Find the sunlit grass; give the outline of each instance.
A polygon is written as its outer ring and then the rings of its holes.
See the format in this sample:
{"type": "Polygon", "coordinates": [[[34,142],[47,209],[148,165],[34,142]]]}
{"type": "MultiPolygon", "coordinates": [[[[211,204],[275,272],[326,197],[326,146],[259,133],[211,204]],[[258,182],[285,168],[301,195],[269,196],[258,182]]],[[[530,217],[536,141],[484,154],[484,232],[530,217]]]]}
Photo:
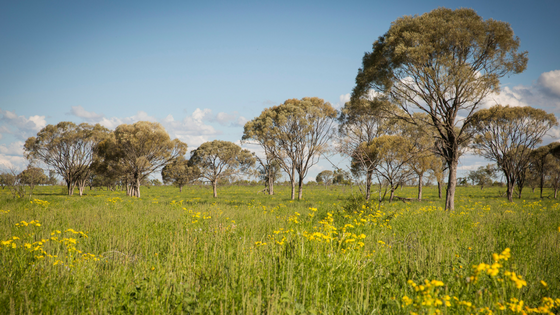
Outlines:
{"type": "MultiPolygon", "coordinates": [[[[522,199],[507,203],[500,188],[459,187],[455,212],[445,212],[434,188],[426,188],[423,202],[361,203],[353,200],[354,208],[348,207],[351,192],[357,193],[357,187],[305,187],[303,201],[291,201],[289,187],[275,187],[276,196],[257,194],[263,187],[239,186],[219,187],[219,198],[213,199],[211,187],[184,187],[183,193],[172,187],[142,188],[142,199],[129,198],[121,191],[87,191],[84,197],[62,195],[60,187],[39,187],[31,198],[15,200],[3,190],[0,203],[0,309],[15,313],[138,313],[307,314],[382,314],[508,312],[554,309],[560,294],[560,203],[553,199],[540,199],[528,189],[522,199]],[[510,258],[497,260],[507,247],[510,258]]],[[[398,196],[413,198],[416,190],[412,187],[397,191],[398,196]]]]}

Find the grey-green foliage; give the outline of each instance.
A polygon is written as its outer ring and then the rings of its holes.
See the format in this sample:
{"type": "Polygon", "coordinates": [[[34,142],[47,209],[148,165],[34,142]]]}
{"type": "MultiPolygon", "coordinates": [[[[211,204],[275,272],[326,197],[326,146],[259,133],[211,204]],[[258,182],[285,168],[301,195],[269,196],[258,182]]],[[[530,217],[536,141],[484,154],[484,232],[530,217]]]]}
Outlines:
{"type": "Polygon", "coordinates": [[[189,161],[182,156],[181,156],[165,166],[162,170],[162,179],[165,184],[171,183],[179,188],[180,192],[182,192],[182,187],[194,181],[200,177],[200,171],[196,165],[189,165],[189,161]]]}
{"type": "Polygon", "coordinates": [[[512,201],[514,185],[521,179],[528,165],[532,151],[541,140],[547,131],[558,124],[555,116],[540,109],[536,109],[528,106],[524,107],[514,107],[497,105],[487,109],[481,110],[472,115],[469,128],[475,136],[471,146],[476,153],[490,160],[495,161],[504,174],[507,184],[507,194],[508,200],[512,201]]]}
{"type": "Polygon", "coordinates": [[[492,179],[495,177],[497,170],[493,164],[488,165],[479,167],[478,169],[469,172],[467,178],[472,181],[473,185],[480,185],[482,190],[486,186],[492,186],[492,179]]]}
{"type": "Polygon", "coordinates": [[[332,183],[334,178],[334,174],[333,171],[327,170],[323,170],[325,171],[321,171],[316,177],[316,181],[317,183],[321,183],[325,185],[325,187],[332,183]]]}
{"type": "Polygon", "coordinates": [[[352,94],[353,103],[367,96],[371,88],[393,103],[398,105],[407,114],[402,118],[411,119],[413,111],[422,111],[430,116],[429,122],[436,131],[436,136],[442,142],[442,155],[449,166],[449,182],[446,199],[446,209],[454,209],[456,174],[461,145],[469,140],[466,130],[472,114],[490,93],[500,91],[500,78],[509,73],[521,73],[526,67],[528,59],[526,52],[518,52],[520,43],[509,24],[491,19],[483,20],[474,10],[465,8],[453,10],[442,7],[421,15],[400,17],[392,23],[388,31],[373,43],[373,51],[365,54],[362,66],[356,78],[356,85],[352,94]],[[460,111],[463,118],[457,119],[460,111]]]}
{"type": "Polygon", "coordinates": [[[123,124],[118,126],[108,139],[100,143],[98,150],[103,157],[104,161],[98,168],[110,171],[109,173],[115,173],[125,178],[127,183],[127,194],[136,197],[140,197],[140,188],[141,182],[151,174],[162,169],[166,165],[178,157],[185,155],[188,145],[177,139],[172,140],[167,132],[159,123],[144,121],[140,121],[133,124],[123,124]]]}
{"type": "Polygon", "coordinates": [[[250,140],[255,141],[264,149],[266,154],[275,158],[288,176],[292,185],[292,199],[295,199],[295,185],[297,172],[299,185],[298,199],[303,198],[303,181],[311,167],[317,163],[320,156],[329,150],[329,143],[334,131],[334,122],[338,113],[328,102],[316,97],[306,97],[301,99],[289,99],[280,105],[265,109],[259,116],[246,123],[244,130],[243,140],[250,140]]]}
{"type": "Polygon", "coordinates": [[[52,168],[66,181],[69,195],[72,195],[74,187],[80,179],[84,178],[90,173],[90,168],[96,157],[96,153],[95,148],[99,142],[108,136],[109,130],[99,124],[91,125],[84,123],[77,125],[71,122],[61,122],[55,125],[48,125],[39,131],[36,137],[31,137],[27,139],[24,145],[24,156],[31,161],[39,161],[52,168]]]}
{"type": "Polygon", "coordinates": [[[190,165],[200,168],[200,177],[204,178],[212,183],[214,197],[217,197],[217,184],[220,180],[242,173],[247,172],[255,163],[255,157],[251,152],[229,141],[215,140],[210,142],[206,142],[193,151],[190,161],[190,165]]]}

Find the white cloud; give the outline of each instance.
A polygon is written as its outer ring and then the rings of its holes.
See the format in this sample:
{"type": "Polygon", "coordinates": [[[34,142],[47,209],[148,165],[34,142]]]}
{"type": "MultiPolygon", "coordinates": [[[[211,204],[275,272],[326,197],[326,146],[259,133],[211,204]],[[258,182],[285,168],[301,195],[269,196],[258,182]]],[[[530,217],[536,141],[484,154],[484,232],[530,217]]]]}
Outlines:
{"type": "Polygon", "coordinates": [[[506,86],[497,94],[493,94],[488,96],[482,106],[482,108],[487,108],[497,104],[515,106],[529,106],[542,109],[548,112],[552,112],[556,114],[560,114],[560,70],[555,70],[542,73],[537,81],[531,85],[518,85],[511,88],[506,86]]]}
{"type": "Polygon", "coordinates": [[[0,113],[2,116],[0,120],[3,124],[0,128],[0,132],[3,133],[12,134],[21,139],[26,139],[29,137],[34,135],[43,128],[47,125],[45,118],[45,116],[34,115],[27,118],[24,116],[17,116],[14,112],[6,111],[0,109],[0,113]]]}
{"type": "Polygon", "coordinates": [[[27,164],[27,160],[22,156],[5,155],[0,153],[0,168],[8,169],[10,168],[14,168],[20,170],[26,169],[25,168],[27,164]]]}
{"type": "Polygon", "coordinates": [[[552,70],[554,71],[546,72],[541,74],[538,80],[538,84],[539,84],[545,89],[556,96],[560,97],[560,70],[552,70]]]}
{"type": "Polygon", "coordinates": [[[206,120],[210,120],[212,117],[212,110],[210,109],[206,109],[202,110],[198,108],[193,112],[192,117],[194,119],[200,121],[206,120]]]}
{"type": "Polygon", "coordinates": [[[72,115],[89,120],[96,120],[104,117],[104,115],[102,114],[98,114],[94,112],[89,112],[85,110],[82,106],[73,106],[72,105],[71,110],[68,114],[68,115],[72,115]]]}
{"type": "Polygon", "coordinates": [[[200,136],[184,135],[180,135],[176,137],[181,141],[185,143],[187,143],[189,152],[197,148],[203,143],[209,141],[209,137],[207,136],[200,136]]]}
{"type": "Polygon", "coordinates": [[[223,112],[221,112],[216,115],[215,120],[216,121],[221,124],[225,126],[228,122],[236,120],[238,113],[236,112],[232,112],[234,113],[230,114],[223,112]]]}
{"type": "Polygon", "coordinates": [[[522,86],[517,86],[512,89],[506,86],[497,94],[492,94],[486,97],[482,104],[481,108],[489,108],[497,104],[502,105],[507,105],[515,107],[529,106],[524,99],[523,94],[523,90],[526,88],[522,86]]]}
{"type": "Polygon", "coordinates": [[[24,142],[20,141],[17,141],[12,143],[7,146],[3,144],[0,145],[0,154],[9,155],[18,155],[23,156],[23,148],[24,142]]]}
{"type": "Polygon", "coordinates": [[[233,126],[243,127],[248,121],[244,116],[239,116],[236,122],[232,123],[232,127],[233,126]]]}
{"type": "Polygon", "coordinates": [[[333,106],[337,109],[338,109],[342,108],[345,104],[346,103],[350,101],[351,95],[350,93],[346,93],[348,94],[343,94],[339,96],[339,101],[333,106]]]}

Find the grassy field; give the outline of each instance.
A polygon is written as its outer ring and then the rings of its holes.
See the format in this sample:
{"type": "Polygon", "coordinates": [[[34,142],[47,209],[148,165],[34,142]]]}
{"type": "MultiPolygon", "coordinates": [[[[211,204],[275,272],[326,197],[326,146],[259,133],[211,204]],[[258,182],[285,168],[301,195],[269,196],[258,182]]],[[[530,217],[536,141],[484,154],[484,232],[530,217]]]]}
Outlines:
{"type": "MultiPolygon", "coordinates": [[[[62,187],[38,187],[33,197],[15,200],[3,189],[0,196],[0,313],[89,314],[369,314],[454,314],[559,313],[560,306],[560,201],[548,198],[542,200],[528,189],[523,198],[509,204],[501,195],[505,188],[458,187],[455,212],[445,212],[434,188],[426,188],[423,202],[367,204],[353,198],[351,187],[305,187],[303,201],[290,201],[288,187],[276,187],[276,196],[258,194],[262,187],[218,187],[219,199],[211,198],[211,187],[184,187],[182,194],[174,187],[142,188],[142,199],[129,198],[122,192],[86,191],[86,196],[64,196],[62,187]]],[[[396,195],[411,198],[415,196],[415,188],[403,188],[396,195]]]]}

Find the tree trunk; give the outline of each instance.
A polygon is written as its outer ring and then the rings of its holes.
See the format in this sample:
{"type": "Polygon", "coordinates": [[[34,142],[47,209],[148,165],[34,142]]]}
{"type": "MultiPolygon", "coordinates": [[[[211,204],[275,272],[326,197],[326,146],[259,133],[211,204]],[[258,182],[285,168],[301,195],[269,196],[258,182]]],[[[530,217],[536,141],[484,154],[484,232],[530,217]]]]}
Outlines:
{"type": "Polygon", "coordinates": [[[295,200],[295,184],[296,186],[295,179],[295,168],[292,167],[292,174],[291,179],[290,177],[292,187],[291,196],[291,200],[295,200]]]}
{"type": "Polygon", "coordinates": [[[72,196],[74,192],[74,183],[70,181],[67,181],[67,185],[68,193],[69,196],[72,196]]]}
{"type": "Polygon", "coordinates": [[[182,193],[182,189],[183,187],[184,186],[180,185],[179,186],[180,193],[182,193]]]}
{"type": "Polygon", "coordinates": [[[392,202],[394,197],[394,192],[395,190],[392,186],[390,192],[390,196],[389,203],[390,203],[392,202]]]}
{"type": "Polygon", "coordinates": [[[442,199],[442,185],[441,181],[437,181],[438,187],[438,193],[439,199],[442,199]]]}
{"type": "Polygon", "coordinates": [[[213,197],[216,198],[218,197],[217,192],[217,180],[213,181],[212,180],[213,192],[213,197]]]}
{"type": "Polygon", "coordinates": [[[455,192],[457,184],[457,179],[456,175],[458,162],[458,156],[454,156],[456,157],[453,157],[452,161],[449,166],[449,175],[448,179],[446,197],[445,210],[449,211],[453,211],[454,209],[454,202],[455,192]]]}
{"type": "Polygon", "coordinates": [[[558,189],[558,187],[555,187],[554,194],[554,198],[557,199],[558,189]]]}
{"type": "Polygon", "coordinates": [[[371,196],[371,192],[372,178],[372,172],[370,171],[367,172],[366,181],[366,201],[369,201],[371,196]]]}
{"type": "Polygon", "coordinates": [[[514,181],[510,180],[510,178],[506,176],[507,186],[507,195],[508,201],[513,202],[513,195],[514,181]]]}
{"type": "Polygon", "coordinates": [[[140,180],[139,176],[134,176],[136,177],[131,185],[131,193],[133,197],[141,198],[140,189],[140,180]]]}
{"type": "Polygon", "coordinates": [[[298,200],[301,200],[302,199],[303,189],[303,178],[300,177],[298,183],[298,200]]]}
{"type": "Polygon", "coordinates": [[[423,182],[422,184],[423,179],[423,175],[421,175],[423,174],[419,175],[418,192],[418,200],[421,201],[422,199],[422,192],[423,182]]]}
{"type": "Polygon", "coordinates": [[[274,187],[274,181],[273,177],[269,175],[268,181],[268,185],[269,195],[274,195],[274,190],[273,185],[274,187]]]}

